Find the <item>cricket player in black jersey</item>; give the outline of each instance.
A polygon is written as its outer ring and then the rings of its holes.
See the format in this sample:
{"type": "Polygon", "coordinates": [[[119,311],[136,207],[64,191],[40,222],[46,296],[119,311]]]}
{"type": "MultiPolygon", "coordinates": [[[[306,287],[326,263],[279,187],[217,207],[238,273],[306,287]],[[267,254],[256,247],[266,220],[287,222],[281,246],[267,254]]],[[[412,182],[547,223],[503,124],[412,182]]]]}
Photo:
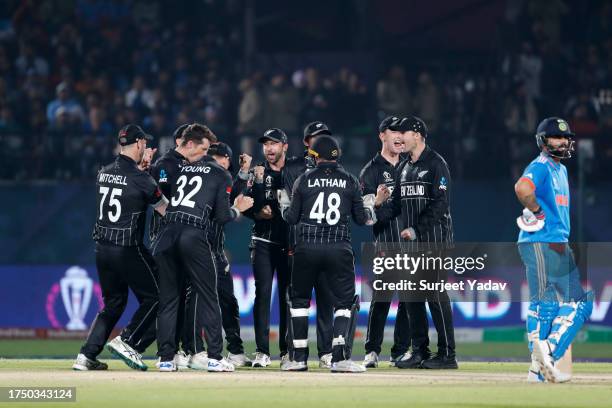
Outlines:
{"type": "MultiPolygon", "coordinates": [[[[174,133],[175,143],[176,147],[168,151],[153,164],[149,170],[150,173],[157,182],[166,197],[171,197],[173,186],[176,187],[176,183],[181,166],[188,164],[188,160],[185,156],[189,150],[186,146],[182,146],[183,137],[183,133],[190,124],[183,124],[176,129],[174,133]]],[[[184,276],[182,293],[177,314],[177,325],[176,336],[177,351],[175,355],[175,363],[178,369],[185,369],[189,368],[191,356],[187,354],[188,346],[193,338],[192,331],[193,333],[192,322],[193,316],[187,316],[186,309],[192,299],[191,294],[191,285],[188,277],[184,276]],[[182,346],[182,350],[178,350],[179,342],[182,346]],[[187,319],[189,323],[185,323],[187,319]]],[[[164,218],[154,213],[149,228],[149,234],[151,243],[153,244],[163,225],[164,218]]],[[[217,141],[216,136],[212,132],[208,132],[202,148],[206,149],[213,143],[217,141]]]]}
{"type": "MultiPolygon", "coordinates": [[[[214,255],[217,272],[217,289],[222,318],[222,324],[226,339],[228,352],[227,359],[236,367],[250,366],[252,363],[244,352],[243,342],[240,336],[240,319],[238,302],[234,294],[234,288],[232,276],[230,272],[230,264],[225,253],[224,248],[225,235],[223,225],[219,224],[215,221],[211,221],[211,226],[208,231],[208,238],[214,255]]],[[[233,152],[227,144],[220,142],[211,146],[208,153],[221,167],[227,170],[231,173],[233,152]]]]}
{"type": "MultiPolygon", "coordinates": [[[[333,327],[333,295],[326,280],[326,276],[321,274],[315,285],[317,309],[317,345],[320,368],[331,368],[333,327]]],[[[317,137],[323,135],[331,136],[331,131],[325,123],[318,121],[309,123],[304,129],[303,142],[306,148],[303,157],[295,157],[287,158],[282,171],[283,188],[290,197],[293,186],[298,177],[316,166],[314,157],[309,154],[308,150],[317,137]]],[[[288,254],[290,270],[293,264],[292,260],[297,238],[297,225],[289,225],[288,254]]],[[[290,355],[293,351],[291,334],[288,330],[287,346],[290,353],[281,361],[281,365],[288,363],[291,359],[290,355]]]]}
{"type": "Polygon", "coordinates": [[[342,168],[336,161],[340,156],[340,150],[336,141],[330,136],[324,135],[317,138],[310,150],[316,159],[316,168],[299,177],[295,183],[291,199],[281,190],[279,199],[284,218],[291,225],[298,225],[298,236],[293,262],[291,288],[291,329],[293,336],[293,360],[280,368],[284,371],[306,371],[308,355],[308,318],[312,290],[320,274],[326,274],[328,283],[334,295],[334,314],[331,371],[336,372],[364,372],[366,368],[350,360],[353,339],[359,305],[359,297],[355,295],[354,255],[351,244],[350,225],[351,218],[359,225],[374,222],[374,200],[367,209],[364,204],[358,180],[342,168]]]}
{"type": "MultiPolygon", "coordinates": [[[[211,220],[222,225],[238,217],[244,211],[252,206],[252,199],[241,195],[236,198],[234,205],[230,208],[231,176],[210,157],[204,155],[208,149],[211,131],[205,126],[193,123],[183,131],[182,153],[190,163],[181,167],[166,216],[165,225],[153,247],[153,252],[160,269],[160,304],[158,318],[158,354],[160,358],[158,365],[160,371],[177,371],[175,361],[176,345],[177,310],[179,305],[183,276],[188,276],[192,286],[194,306],[193,327],[197,329],[200,321],[207,335],[208,353],[197,349],[197,341],[193,341],[193,349],[186,350],[191,354],[190,367],[196,369],[205,369],[212,372],[233,371],[234,365],[222,358],[222,321],[217,292],[217,270],[208,236],[211,220]]],[[[201,336],[200,330],[194,330],[193,336],[201,336]]]]}
{"type": "Polygon", "coordinates": [[[107,344],[107,348],[134,369],[147,370],[137,349],[143,352],[147,345],[138,345],[144,334],[155,321],[158,305],[158,272],[150,253],[144,245],[144,230],[147,206],[152,205],[159,214],[165,214],[168,201],[150,175],[138,167],[145,153],[148,135],[138,126],[129,124],[119,131],[120,154],[114,162],[102,168],[97,176],[97,216],[92,238],[96,241],[96,263],[105,307],[97,314],[88,336],[73,366],[74,370],[107,370],[107,365],[96,360],[128,302],[128,288],[132,290],[140,305],[122,333],[107,344]]]}
{"type": "MultiPolygon", "coordinates": [[[[359,179],[364,196],[369,195],[374,195],[378,206],[383,205],[383,200],[387,199],[383,192],[383,185],[392,191],[395,178],[395,171],[404,150],[403,135],[399,132],[390,130],[388,126],[401,119],[394,116],[388,116],[379,124],[379,137],[382,143],[381,151],[361,170],[359,179]]],[[[378,362],[384,335],[385,325],[391,302],[379,300],[374,296],[370,304],[366,339],[364,364],[366,368],[373,368],[378,367],[378,362]]],[[[410,336],[407,310],[405,302],[400,302],[397,312],[394,333],[394,343],[391,349],[391,366],[395,365],[396,361],[409,358],[410,336]]],[[[397,243],[401,241],[400,232],[400,221],[397,216],[386,222],[379,221],[373,226],[374,240],[380,250],[384,252],[386,243],[397,243]]]]}
{"type": "MultiPolygon", "coordinates": [[[[277,191],[282,186],[281,171],[285,164],[287,148],[287,137],[281,129],[273,128],[266,131],[257,141],[262,144],[265,162],[255,166],[252,171],[252,182],[249,193],[254,199],[253,209],[244,214],[254,220],[250,246],[252,264],[255,282],[255,299],[253,312],[256,347],[256,352],[252,367],[266,367],[271,364],[269,347],[270,311],[273,278],[276,271],[279,303],[279,345],[281,358],[287,353],[286,336],[287,320],[286,307],[286,293],[289,276],[287,254],[287,225],[280,214],[277,198],[277,191]]],[[[233,186],[236,190],[244,188],[246,178],[251,177],[242,171],[233,186]]]]}
{"type": "MultiPolygon", "coordinates": [[[[386,186],[381,189],[383,194],[392,196],[390,200],[377,209],[378,220],[383,222],[400,215],[401,229],[400,235],[407,244],[409,251],[433,250],[440,251],[453,245],[453,230],[450,209],[450,174],[446,161],[426,144],[427,130],[426,124],[418,117],[407,117],[391,124],[390,129],[402,133],[408,158],[402,161],[397,168],[393,193],[386,186]]],[[[455,344],[452,311],[448,294],[444,292],[426,293],[427,301],[438,336],[438,353],[430,359],[428,331],[428,323],[424,301],[411,301],[407,303],[412,343],[412,354],[410,358],[396,363],[397,368],[454,369],[458,367],[455,357],[455,344]]],[[[445,280],[445,271],[436,271],[436,281],[445,280]]]]}

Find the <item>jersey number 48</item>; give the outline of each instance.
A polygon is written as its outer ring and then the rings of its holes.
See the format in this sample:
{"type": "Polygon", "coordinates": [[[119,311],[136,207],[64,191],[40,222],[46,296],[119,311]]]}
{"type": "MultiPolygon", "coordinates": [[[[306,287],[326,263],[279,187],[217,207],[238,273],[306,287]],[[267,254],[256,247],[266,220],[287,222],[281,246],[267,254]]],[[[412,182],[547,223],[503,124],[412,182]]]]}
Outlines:
{"type": "Polygon", "coordinates": [[[316,199],[314,204],[309,214],[309,218],[315,220],[320,224],[324,218],[328,225],[336,225],[340,219],[340,213],[339,208],[341,203],[341,199],[338,193],[330,193],[325,201],[325,192],[320,192],[316,199]],[[327,205],[327,210],[324,209],[324,202],[326,201],[327,205]]]}

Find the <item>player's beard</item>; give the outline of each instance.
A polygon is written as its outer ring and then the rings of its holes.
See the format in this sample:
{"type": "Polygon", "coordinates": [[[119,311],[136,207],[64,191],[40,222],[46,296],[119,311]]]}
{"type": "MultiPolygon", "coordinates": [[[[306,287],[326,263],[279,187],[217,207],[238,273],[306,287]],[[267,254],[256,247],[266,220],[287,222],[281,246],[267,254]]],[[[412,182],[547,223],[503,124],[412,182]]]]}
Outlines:
{"type": "Polygon", "coordinates": [[[270,164],[276,165],[280,160],[282,156],[283,152],[281,151],[273,154],[275,155],[271,161],[268,157],[268,154],[266,154],[266,158],[270,164]]]}

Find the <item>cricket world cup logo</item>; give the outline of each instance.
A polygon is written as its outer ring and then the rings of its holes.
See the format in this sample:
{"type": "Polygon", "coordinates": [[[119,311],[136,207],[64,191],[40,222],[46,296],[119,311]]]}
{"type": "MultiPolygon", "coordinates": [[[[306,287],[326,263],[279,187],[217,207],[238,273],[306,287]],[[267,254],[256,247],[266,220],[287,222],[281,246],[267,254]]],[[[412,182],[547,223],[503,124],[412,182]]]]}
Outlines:
{"type": "Polygon", "coordinates": [[[49,320],[54,328],[61,328],[63,325],[59,323],[55,310],[55,304],[60,292],[64,308],[69,320],[65,327],[67,330],[86,330],[87,326],[84,320],[91,302],[92,294],[96,295],[98,305],[101,307],[103,305],[100,286],[93,281],[88,275],[86,270],[78,266],[72,266],[66,271],[65,275],[58,284],[53,285],[47,297],[47,313],[49,320]]]}

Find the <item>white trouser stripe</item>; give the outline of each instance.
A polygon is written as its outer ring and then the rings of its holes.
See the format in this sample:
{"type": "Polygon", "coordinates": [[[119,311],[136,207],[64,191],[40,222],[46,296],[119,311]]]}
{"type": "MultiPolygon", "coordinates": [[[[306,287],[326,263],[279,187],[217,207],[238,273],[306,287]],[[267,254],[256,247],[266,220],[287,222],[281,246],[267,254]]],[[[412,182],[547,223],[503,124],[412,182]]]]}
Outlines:
{"type": "Polygon", "coordinates": [[[309,315],[309,309],[307,308],[297,308],[299,309],[290,308],[290,311],[291,317],[308,317],[309,315]]]}
{"type": "Polygon", "coordinates": [[[334,318],[341,317],[351,318],[351,311],[348,309],[337,309],[334,314],[334,318]]]}
{"type": "Polygon", "coordinates": [[[296,348],[306,348],[307,346],[308,340],[306,339],[298,339],[300,340],[294,339],[293,342],[293,346],[296,348]]]}
{"type": "Polygon", "coordinates": [[[344,337],[340,335],[339,337],[333,338],[332,345],[333,346],[341,345],[345,345],[345,341],[344,337]]]}

